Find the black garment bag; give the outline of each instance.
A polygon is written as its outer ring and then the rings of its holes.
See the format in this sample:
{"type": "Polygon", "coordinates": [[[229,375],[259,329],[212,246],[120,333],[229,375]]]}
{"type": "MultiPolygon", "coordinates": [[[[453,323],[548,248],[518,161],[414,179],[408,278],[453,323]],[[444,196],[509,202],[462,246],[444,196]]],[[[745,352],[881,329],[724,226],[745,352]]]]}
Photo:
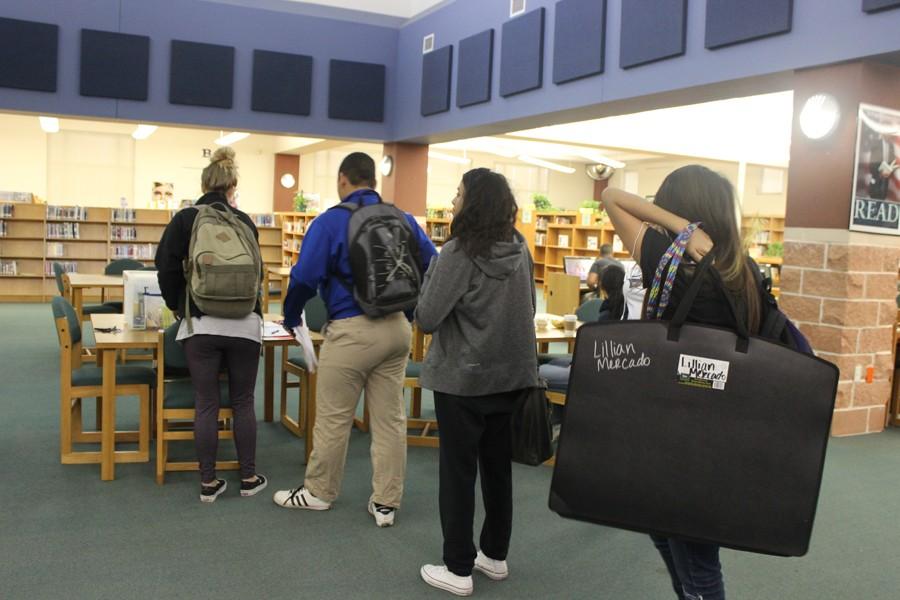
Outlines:
{"type": "Polygon", "coordinates": [[[671,321],[610,321],[583,325],[578,332],[568,390],[566,409],[550,492],[550,508],[562,516],[620,528],[776,555],[801,556],[807,552],[816,508],[838,381],[838,369],[834,364],[749,334],[739,317],[737,331],[685,322],[705,271],[718,275],[705,258],[695,270],[695,276],[671,321]]]}

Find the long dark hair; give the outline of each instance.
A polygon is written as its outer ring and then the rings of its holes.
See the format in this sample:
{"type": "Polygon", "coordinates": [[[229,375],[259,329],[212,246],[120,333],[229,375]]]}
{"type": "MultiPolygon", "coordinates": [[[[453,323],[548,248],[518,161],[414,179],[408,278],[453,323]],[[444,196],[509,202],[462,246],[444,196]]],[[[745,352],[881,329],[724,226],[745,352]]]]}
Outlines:
{"type": "Polygon", "coordinates": [[[701,165],[690,165],[675,170],[666,177],[656,194],[655,203],[666,210],[693,222],[702,221],[701,229],[709,235],[714,245],[713,251],[714,266],[721,276],[729,293],[735,298],[743,301],[742,305],[747,307],[746,321],[748,329],[755,334],[759,328],[761,315],[760,298],[756,280],[742,241],[738,226],[737,211],[733,189],[729,181],[719,174],[701,165]]]}
{"type": "Polygon", "coordinates": [[[455,239],[463,251],[472,258],[489,256],[491,247],[497,242],[513,241],[517,211],[517,204],[505,177],[486,168],[477,168],[464,173],[462,181],[464,194],[462,208],[452,221],[450,239],[455,239]]]}
{"type": "Polygon", "coordinates": [[[625,300],[623,292],[623,288],[625,276],[625,271],[614,263],[605,268],[602,272],[600,280],[600,286],[606,295],[611,319],[621,320],[625,307],[625,300]]]}

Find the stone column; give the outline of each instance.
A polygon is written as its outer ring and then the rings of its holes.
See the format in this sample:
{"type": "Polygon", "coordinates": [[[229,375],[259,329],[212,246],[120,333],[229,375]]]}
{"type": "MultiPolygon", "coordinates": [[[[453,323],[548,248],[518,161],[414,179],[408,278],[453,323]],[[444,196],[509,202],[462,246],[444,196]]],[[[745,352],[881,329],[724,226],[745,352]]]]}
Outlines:
{"type": "Polygon", "coordinates": [[[852,197],[858,106],[862,102],[900,110],[900,69],[876,63],[858,62],[795,73],[794,116],[788,188],[780,305],[808,337],[817,355],[838,365],[841,373],[832,430],[833,435],[849,435],[882,431],[888,418],[894,368],[894,329],[897,316],[896,289],[900,252],[900,237],[848,231],[852,197]],[[797,117],[808,97],[821,92],[832,93],[842,108],[839,127],[824,140],[810,140],[800,130],[797,117]]]}

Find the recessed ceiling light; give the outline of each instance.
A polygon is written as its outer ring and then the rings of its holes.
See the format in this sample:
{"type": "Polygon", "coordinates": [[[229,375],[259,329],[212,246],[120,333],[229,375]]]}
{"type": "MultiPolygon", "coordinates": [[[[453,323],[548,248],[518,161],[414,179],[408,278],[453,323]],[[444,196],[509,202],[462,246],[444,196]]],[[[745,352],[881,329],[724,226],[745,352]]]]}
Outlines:
{"type": "Polygon", "coordinates": [[[39,122],[42,130],[48,133],[54,133],[59,132],[60,128],[58,118],[53,117],[39,116],[39,122]]]}
{"type": "Polygon", "coordinates": [[[232,132],[225,135],[222,135],[214,141],[217,145],[224,146],[230,145],[249,137],[250,133],[240,132],[232,132]]]}
{"type": "Polygon", "coordinates": [[[136,140],[142,140],[146,139],[155,132],[159,127],[152,125],[139,124],[131,135],[136,140]]]}

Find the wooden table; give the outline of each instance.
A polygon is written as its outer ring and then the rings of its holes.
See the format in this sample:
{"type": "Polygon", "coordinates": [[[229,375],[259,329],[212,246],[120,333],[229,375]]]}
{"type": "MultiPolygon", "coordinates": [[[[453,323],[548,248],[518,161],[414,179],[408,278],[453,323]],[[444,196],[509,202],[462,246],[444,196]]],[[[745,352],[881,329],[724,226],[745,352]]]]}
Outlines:
{"type": "Polygon", "coordinates": [[[78,316],[79,322],[83,322],[83,293],[86,288],[117,289],[123,289],[124,284],[122,275],[100,275],[77,273],[68,273],[68,278],[72,293],[72,299],[74,308],[78,316]]]}
{"type": "Polygon", "coordinates": [[[568,353],[573,353],[578,328],[582,325],[582,322],[576,322],[576,329],[570,331],[562,329],[558,329],[550,325],[545,329],[535,329],[535,334],[539,352],[546,353],[550,343],[561,342],[566,342],[568,346],[568,353]]]}
{"type": "Polygon", "coordinates": [[[269,309],[269,283],[273,277],[280,280],[281,291],[280,294],[282,305],[289,285],[290,277],[291,267],[275,267],[269,266],[266,270],[264,285],[263,304],[262,309],[265,314],[269,309]]]}
{"type": "Polygon", "coordinates": [[[158,330],[138,331],[124,328],[124,316],[120,314],[91,314],[91,323],[93,328],[98,359],[98,364],[102,364],[102,411],[101,434],[101,480],[113,480],[115,476],[115,417],[116,357],[117,351],[132,348],[157,348],[159,341],[158,330]],[[118,328],[116,333],[102,333],[97,329],[118,328]]]}

